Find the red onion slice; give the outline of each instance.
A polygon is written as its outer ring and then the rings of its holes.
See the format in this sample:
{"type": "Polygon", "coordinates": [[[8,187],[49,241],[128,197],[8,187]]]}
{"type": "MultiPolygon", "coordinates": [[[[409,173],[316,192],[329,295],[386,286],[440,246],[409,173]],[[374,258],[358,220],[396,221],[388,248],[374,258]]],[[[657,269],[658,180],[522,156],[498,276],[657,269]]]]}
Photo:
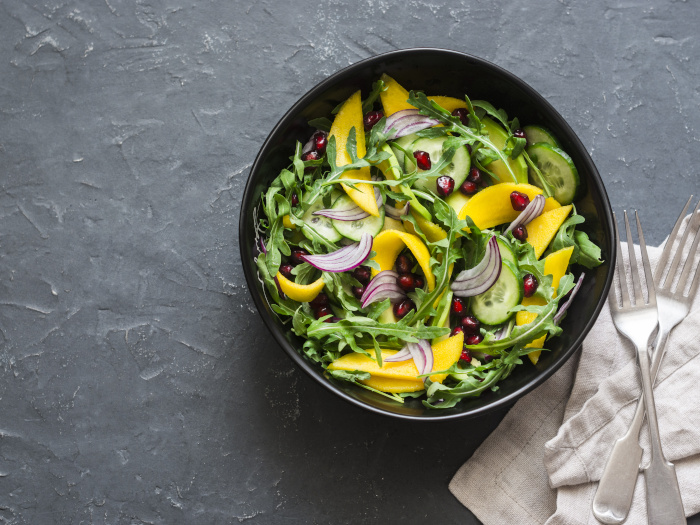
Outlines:
{"type": "Polygon", "coordinates": [[[405,202],[407,203],[401,208],[396,208],[387,204],[384,207],[386,216],[396,220],[400,220],[402,215],[407,215],[409,212],[409,202],[405,202]]]}
{"type": "Polygon", "coordinates": [[[423,369],[421,374],[427,374],[432,372],[434,364],[434,355],[432,347],[429,341],[422,339],[416,344],[423,355],[423,369]]]}
{"type": "Polygon", "coordinates": [[[461,297],[469,297],[478,295],[488,290],[497,280],[500,275],[502,266],[502,260],[496,237],[493,235],[487,244],[484,256],[480,262],[474,267],[468,270],[465,270],[460,273],[450,287],[456,296],[461,297]]]}
{"type": "Polygon", "coordinates": [[[537,217],[542,214],[545,204],[545,197],[542,195],[537,195],[508,227],[506,233],[516,228],[517,226],[527,224],[537,217]]]}
{"type": "Polygon", "coordinates": [[[393,303],[400,302],[406,298],[406,293],[395,283],[384,283],[375,287],[367,296],[361,305],[363,309],[368,305],[388,298],[393,303]]]}
{"type": "Polygon", "coordinates": [[[414,343],[408,343],[407,347],[412,356],[419,375],[423,374],[425,369],[426,361],[426,357],[424,352],[422,348],[418,344],[414,343]]]}
{"type": "Polygon", "coordinates": [[[397,284],[398,273],[391,270],[385,270],[379,272],[370,282],[367,286],[360,300],[364,303],[364,302],[369,294],[378,286],[385,283],[393,283],[397,284]]]}
{"type": "Polygon", "coordinates": [[[396,132],[392,138],[399,138],[434,126],[440,123],[439,121],[434,119],[430,119],[423,117],[422,119],[411,122],[407,122],[403,127],[396,132]]]}
{"type": "Polygon", "coordinates": [[[389,134],[387,138],[392,139],[399,138],[405,135],[419,131],[436,125],[440,123],[438,120],[421,115],[418,109],[407,109],[396,112],[386,119],[385,132],[389,134]],[[389,133],[393,128],[395,130],[393,133],[389,133]]]}
{"type": "Polygon", "coordinates": [[[408,116],[413,116],[420,115],[419,110],[415,108],[398,111],[387,117],[385,123],[385,133],[390,131],[392,128],[396,129],[396,123],[400,120],[408,116]]]}
{"type": "Polygon", "coordinates": [[[560,307],[557,313],[553,318],[553,322],[558,325],[567,309],[569,308],[573,300],[580,288],[584,278],[586,274],[582,273],[573,289],[571,291],[569,299],[562,305],[560,307]]]}
{"type": "Polygon", "coordinates": [[[407,347],[405,347],[395,354],[387,358],[382,359],[385,362],[399,362],[406,361],[412,358],[411,354],[407,347]]]}
{"type": "Polygon", "coordinates": [[[419,375],[428,374],[432,372],[434,364],[434,354],[430,342],[424,339],[420,339],[417,343],[407,343],[403,349],[390,357],[384,359],[385,362],[401,362],[413,359],[419,375]]]}
{"type": "Polygon", "coordinates": [[[360,266],[367,258],[370,255],[373,242],[372,234],[364,233],[359,243],[355,243],[325,255],[303,255],[302,259],[318,269],[324,271],[336,273],[348,271],[360,266]]]}

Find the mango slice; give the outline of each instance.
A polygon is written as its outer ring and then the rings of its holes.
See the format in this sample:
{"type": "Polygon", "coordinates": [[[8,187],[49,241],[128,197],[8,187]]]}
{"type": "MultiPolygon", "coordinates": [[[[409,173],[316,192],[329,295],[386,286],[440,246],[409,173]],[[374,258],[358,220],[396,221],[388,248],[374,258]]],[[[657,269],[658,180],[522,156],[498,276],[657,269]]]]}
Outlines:
{"type": "MultiPolygon", "coordinates": [[[[355,131],[357,155],[360,159],[365,156],[366,152],[361,96],[361,92],[359,90],[347,99],[335,117],[329,133],[329,137],[335,137],[336,153],[336,164],[340,167],[351,163],[352,159],[347,149],[347,141],[351,130],[354,126],[355,131]]],[[[354,188],[341,184],[348,195],[359,207],[371,215],[380,217],[373,186],[368,184],[357,183],[354,188]]],[[[342,175],[340,179],[354,179],[371,180],[369,167],[347,172],[342,175]]]]}
{"type": "MultiPolygon", "coordinates": [[[[381,350],[383,365],[380,368],[375,360],[362,354],[356,353],[346,354],[330,364],[328,368],[334,370],[356,371],[369,372],[373,378],[385,378],[404,381],[417,379],[418,371],[412,359],[400,362],[384,362],[385,359],[398,352],[394,350],[381,350]]],[[[445,340],[432,345],[434,358],[433,370],[438,371],[446,370],[458,361],[462,351],[464,334],[460,333],[445,340]]],[[[435,374],[430,376],[432,381],[441,382],[446,378],[446,374],[435,374]]]]}
{"type": "MultiPolygon", "coordinates": [[[[565,274],[574,248],[572,246],[552,253],[545,259],[544,274],[553,276],[553,285],[556,295],[556,289],[561,279],[565,274]]],[[[516,314],[516,323],[518,326],[528,324],[536,318],[537,314],[525,311],[518,311],[516,314]]],[[[526,306],[535,305],[546,305],[545,301],[538,297],[527,297],[523,299],[522,304],[526,306]]],[[[541,348],[545,341],[546,336],[542,336],[526,346],[528,347],[541,348]]],[[[541,351],[540,349],[527,354],[533,364],[537,364],[541,351]]]]}
{"type": "Polygon", "coordinates": [[[443,108],[451,113],[453,111],[458,108],[468,108],[465,100],[458,99],[453,97],[441,96],[428,96],[430,100],[435,102],[443,108]]]}
{"type": "Polygon", "coordinates": [[[372,276],[384,270],[392,270],[395,262],[398,256],[405,246],[413,253],[424,274],[430,292],[435,288],[435,278],[430,267],[430,254],[428,249],[419,237],[412,234],[391,229],[380,232],[374,239],[372,248],[377,254],[371,259],[375,261],[380,265],[380,270],[372,269],[372,276]]]}
{"type": "MultiPolygon", "coordinates": [[[[411,214],[429,242],[435,242],[447,238],[447,233],[439,226],[432,222],[425,219],[419,214],[411,210],[411,214]]],[[[403,220],[403,225],[408,233],[417,234],[413,224],[407,220],[403,220]]]]}
{"type": "Polygon", "coordinates": [[[398,393],[422,391],[425,387],[424,382],[420,379],[399,379],[374,376],[360,382],[379,391],[390,393],[398,393]]]}
{"type": "Polygon", "coordinates": [[[526,225],[528,236],[527,240],[534,248],[537,258],[540,258],[553,239],[560,227],[564,223],[572,209],[572,205],[567,205],[543,213],[526,225]]]}
{"type": "Polygon", "coordinates": [[[380,98],[384,111],[385,116],[389,116],[399,111],[406,109],[416,109],[406,101],[409,97],[409,92],[394,79],[386,74],[382,74],[381,79],[385,85],[385,90],[380,93],[380,98]]]}
{"type": "Polygon", "coordinates": [[[323,288],[325,283],[322,278],[320,278],[312,283],[305,285],[298,284],[288,279],[279,272],[276,275],[279,285],[284,294],[291,299],[300,302],[309,302],[316,298],[323,288]]]}
{"type": "MultiPolygon", "coordinates": [[[[457,215],[462,219],[469,215],[479,229],[489,228],[515,220],[520,212],[513,209],[510,199],[510,194],[514,191],[518,191],[527,195],[532,200],[536,196],[542,194],[541,189],[529,184],[500,183],[485,188],[470,198],[457,215]]],[[[555,199],[550,197],[546,200],[543,215],[548,211],[562,207],[555,199]]],[[[528,233],[531,225],[527,225],[528,233]]]]}

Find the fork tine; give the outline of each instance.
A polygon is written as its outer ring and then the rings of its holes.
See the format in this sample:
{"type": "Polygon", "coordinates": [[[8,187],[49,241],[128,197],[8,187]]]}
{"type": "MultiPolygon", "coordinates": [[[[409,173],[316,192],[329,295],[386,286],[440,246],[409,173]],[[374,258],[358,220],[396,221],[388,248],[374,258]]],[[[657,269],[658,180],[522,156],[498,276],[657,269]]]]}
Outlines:
{"type": "Polygon", "coordinates": [[[635,306],[644,304],[644,300],[641,287],[639,273],[634,246],[633,239],[627,214],[625,209],[624,216],[629,257],[630,272],[634,291],[634,298],[633,302],[635,306]]]}
{"type": "MultiPolygon", "coordinates": [[[[621,240],[615,214],[613,211],[613,222],[615,227],[615,231],[617,239],[617,267],[616,274],[617,272],[620,287],[621,302],[624,309],[630,306],[630,302],[627,284],[626,273],[621,247],[621,240]]],[[[619,309],[619,306],[617,300],[611,293],[609,297],[611,308],[619,309]]]]}
{"type": "MultiPolygon", "coordinates": [[[[700,220],[700,215],[694,215],[689,222],[687,227],[689,231],[692,227],[695,230],[693,243],[684,262],[681,275],[678,282],[676,291],[682,295],[687,283],[692,268],[697,271],[697,267],[693,268],[693,265],[696,252],[700,240],[700,236],[696,227],[699,226],[700,220]]],[[[692,286],[697,288],[697,283],[694,282],[692,286]]],[[[691,288],[691,296],[694,292],[691,288]]]]}
{"type": "Polygon", "coordinates": [[[678,218],[670,235],[669,236],[663,251],[656,266],[655,277],[654,281],[657,288],[661,288],[661,279],[664,273],[664,270],[669,259],[674,242],[682,223],[689,205],[694,195],[691,195],[684,207],[678,218]]]}
{"type": "Polygon", "coordinates": [[[685,245],[695,216],[700,208],[700,200],[692,213],[691,218],[688,223],[674,256],[666,278],[667,282],[663,283],[670,289],[673,283],[676,272],[683,256],[683,248],[685,245]]]}
{"type": "Polygon", "coordinates": [[[648,298],[647,304],[654,305],[656,304],[655,288],[646,246],[638,214],[635,209],[635,215],[642,259],[644,269],[648,298]]]}

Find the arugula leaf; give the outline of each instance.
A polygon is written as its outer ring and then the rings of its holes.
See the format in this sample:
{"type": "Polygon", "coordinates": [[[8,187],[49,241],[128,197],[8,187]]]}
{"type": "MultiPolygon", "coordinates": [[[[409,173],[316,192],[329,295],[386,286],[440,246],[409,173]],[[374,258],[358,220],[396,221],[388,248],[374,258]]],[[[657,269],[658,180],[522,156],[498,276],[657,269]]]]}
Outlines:
{"type": "Polygon", "coordinates": [[[375,102],[380,96],[381,92],[385,91],[386,87],[384,81],[380,79],[372,84],[372,90],[369,95],[365,100],[362,105],[362,110],[363,114],[365,114],[372,110],[375,102]]]}
{"type": "Polygon", "coordinates": [[[569,264],[580,264],[588,268],[593,268],[602,264],[601,251],[599,247],[589,239],[588,235],[584,232],[576,230],[576,226],[585,222],[585,218],[574,211],[574,214],[565,221],[560,228],[554,238],[548,251],[553,252],[568,247],[573,246],[574,250],[569,264]]]}
{"type": "Polygon", "coordinates": [[[547,198],[554,196],[554,187],[537,166],[532,160],[526,150],[522,152],[523,156],[529,168],[530,175],[534,175],[533,179],[536,177],[539,182],[539,186],[543,191],[544,196],[547,198]]]}
{"type": "Polygon", "coordinates": [[[487,114],[502,124],[506,129],[510,129],[507,119],[507,113],[502,109],[498,110],[490,103],[486,101],[482,100],[476,100],[472,102],[473,107],[482,109],[487,114]]]}

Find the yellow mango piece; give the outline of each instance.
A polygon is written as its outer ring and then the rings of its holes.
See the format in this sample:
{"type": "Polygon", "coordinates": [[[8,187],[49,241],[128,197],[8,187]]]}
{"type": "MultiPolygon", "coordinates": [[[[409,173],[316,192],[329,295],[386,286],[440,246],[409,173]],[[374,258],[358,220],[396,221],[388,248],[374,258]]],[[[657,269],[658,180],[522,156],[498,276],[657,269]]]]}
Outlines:
{"type": "MultiPolygon", "coordinates": [[[[541,189],[529,184],[499,183],[488,187],[480,191],[470,198],[457,215],[462,219],[469,215],[479,229],[490,228],[502,224],[511,222],[516,219],[520,212],[513,209],[510,199],[510,194],[514,191],[518,191],[528,196],[531,200],[542,193],[541,189]]],[[[552,197],[545,200],[545,211],[561,208],[560,204],[552,197]]],[[[527,227],[529,233],[530,229],[529,223],[527,227]]]]}
{"type": "Polygon", "coordinates": [[[385,85],[385,90],[380,93],[380,98],[384,111],[385,116],[389,116],[398,111],[406,109],[416,109],[406,101],[409,97],[409,92],[404,88],[394,79],[386,74],[382,74],[381,79],[385,85]]]}
{"type": "Polygon", "coordinates": [[[291,222],[289,215],[284,215],[283,218],[282,223],[283,221],[283,226],[288,229],[295,229],[296,225],[291,222]]]}
{"type": "Polygon", "coordinates": [[[547,248],[561,226],[564,223],[572,209],[572,205],[568,205],[545,212],[526,225],[528,233],[527,242],[533,246],[537,259],[541,256],[547,248]]]}
{"type": "Polygon", "coordinates": [[[458,108],[467,108],[466,100],[461,100],[453,97],[439,96],[428,96],[429,100],[434,101],[443,108],[451,113],[453,111],[458,108]]]}
{"type": "MultiPolygon", "coordinates": [[[[411,214],[429,242],[436,242],[447,237],[447,233],[439,226],[432,222],[425,219],[419,214],[411,210],[411,214]]],[[[412,234],[417,234],[413,224],[409,220],[404,220],[403,223],[406,231],[412,234]]]]}
{"type": "MultiPolygon", "coordinates": [[[[573,246],[551,253],[545,260],[544,271],[545,275],[553,275],[553,285],[556,295],[556,289],[561,279],[565,274],[569,264],[570,259],[574,249],[573,246]]],[[[520,311],[516,313],[516,323],[518,326],[528,324],[536,318],[537,314],[525,311],[520,311]]],[[[538,297],[523,298],[522,304],[526,306],[533,305],[544,305],[545,301],[538,297]]],[[[547,336],[543,336],[526,345],[527,347],[542,348],[547,336]]],[[[528,356],[533,364],[537,364],[541,351],[537,350],[530,353],[528,356]]]]}
{"type": "Polygon", "coordinates": [[[376,253],[372,260],[376,261],[380,265],[380,270],[372,269],[372,276],[376,275],[380,271],[393,269],[395,261],[405,246],[412,252],[424,273],[429,290],[432,291],[435,286],[435,278],[430,267],[430,254],[427,247],[418,236],[412,234],[391,229],[380,232],[374,239],[372,248],[376,253]]]}
{"type": "Polygon", "coordinates": [[[323,288],[325,283],[322,278],[320,278],[312,283],[307,285],[298,284],[288,279],[279,272],[276,275],[279,285],[284,294],[291,299],[300,302],[309,302],[316,298],[323,288]]]}
{"type": "Polygon", "coordinates": [[[398,379],[373,376],[366,380],[362,380],[361,383],[380,391],[390,393],[395,393],[414,392],[424,390],[425,387],[422,379],[398,379]]]}
{"type": "MultiPolygon", "coordinates": [[[[361,96],[359,89],[345,101],[335,118],[329,132],[329,137],[335,137],[336,155],[336,164],[340,167],[351,163],[352,159],[347,149],[347,143],[351,128],[355,129],[357,157],[361,158],[365,156],[366,152],[361,96]]],[[[354,188],[344,184],[340,184],[351,199],[362,209],[373,216],[380,216],[373,187],[369,184],[357,183],[354,188]]],[[[369,167],[347,172],[342,175],[340,179],[352,179],[371,180],[369,167]]]]}
{"type": "MultiPolygon", "coordinates": [[[[373,378],[378,377],[401,380],[417,380],[419,373],[412,359],[400,362],[385,362],[385,359],[397,353],[397,351],[381,349],[383,367],[379,367],[375,360],[365,355],[358,353],[350,353],[343,356],[331,363],[328,368],[334,370],[356,371],[369,372],[373,378]]],[[[434,358],[433,371],[439,371],[446,370],[458,361],[462,351],[464,334],[460,333],[445,340],[432,345],[434,358]]],[[[435,374],[430,376],[432,381],[441,382],[446,378],[446,374],[435,374]]]]}

